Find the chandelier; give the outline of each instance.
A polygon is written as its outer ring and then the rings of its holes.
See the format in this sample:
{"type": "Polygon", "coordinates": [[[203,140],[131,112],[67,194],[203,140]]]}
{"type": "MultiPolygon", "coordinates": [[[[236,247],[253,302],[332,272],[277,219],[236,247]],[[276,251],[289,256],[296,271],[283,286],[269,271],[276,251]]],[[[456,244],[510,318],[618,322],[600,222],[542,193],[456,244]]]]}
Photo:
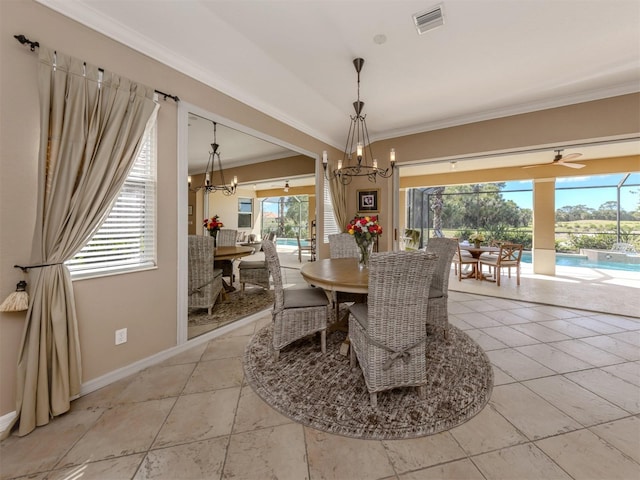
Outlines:
{"type": "Polygon", "coordinates": [[[214,128],[214,141],[211,145],[212,150],[210,153],[205,172],[205,180],[203,185],[192,189],[191,186],[191,176],[188,177],[189,189],[193,191],[203,190],[207,193],[214,191],[222,191],[224,195],[230,196],[235,194],[238,182],[237,176],[234,176],[233,180],[230,184],[226,184],[224,176],[224,172],[222,166],[219,148],[220,146],[217,142],[217,123],[212,121],[214,128]],[[220,177],[222,183],[218,185],[213,185],[211,182],[215,168],[215,161],[217,157],[219,167],[220,177]]]}
{"type": "Polygon", "coordinates": [[[390,167],[383,169],[378,167],[377,159],[373,155],[366,123],[366,115],[361,114],[365,103],[360,100],[360,73],[365,60],[361,58],[355,58],[353,63],[357,73],[357,101],[353,103],[355,115],[349,116],[351,120],[344,153],[342,160],[338,160],[337,168],[331,172],[327,172],[328,161],[326,151],[323,152],[323,166],[326,179],[330,175],[339,180],[344,185],[351,183],[353,177],[366,176],[372,182],[376,182],[376,177],[388,178],[392,176],[395,163],[395,149],[390,149],[390,167]],[[356,155],[355,162],[352,157],[354,150],[356,155]]]}

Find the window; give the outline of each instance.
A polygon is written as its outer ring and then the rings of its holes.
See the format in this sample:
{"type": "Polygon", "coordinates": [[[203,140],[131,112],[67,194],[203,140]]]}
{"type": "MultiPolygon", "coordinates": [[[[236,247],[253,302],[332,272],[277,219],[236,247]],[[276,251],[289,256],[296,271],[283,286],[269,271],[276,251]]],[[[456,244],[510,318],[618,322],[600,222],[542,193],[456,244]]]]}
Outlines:
{"type": "Polygon", "coordinates": [[[156,266],[156,197],[157,131],[155,120],[143,139],[143,145],[113,207],[102,224],[89,241],[75,257],[66,263],[74,278],[105,275],[145,269],[156,266]]]}
{"type": "Polygon", "coordinates": [[[323,243],[329,243],[328,236],[329,235],[341,232],[335,220],[333,205],[332,204],[330,191],[329,186],[329,182],[325,180],[324,185],[323,194],[324,212],[324,216],[323,243]]]}
{"type": "Polygon", "coordinates": [[[238,198],[238,228],[251,228],[253,224],[252,221],[253,206],[253,202],[251,198],[238,198]]]}

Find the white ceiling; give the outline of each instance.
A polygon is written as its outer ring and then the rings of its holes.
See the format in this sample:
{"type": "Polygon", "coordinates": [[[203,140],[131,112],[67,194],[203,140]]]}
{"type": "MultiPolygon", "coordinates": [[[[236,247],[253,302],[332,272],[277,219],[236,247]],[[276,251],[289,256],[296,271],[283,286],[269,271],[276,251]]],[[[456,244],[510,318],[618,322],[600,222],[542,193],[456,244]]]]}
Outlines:
{"type": "MultiPolygon", "coordinates": [[[[39,2],[336,147],[343,149],[356,90],[356,73],[351,60],[357,57],[365,58],[360,92],[372,141],[442,127],[640,91],[640,2],[636,0],[369,0],[189,0],[38,0],[39,2]],[[443,5],[444,25],[419,36],[413,26],[412,15],[439,4],[443,5]],[[374,42],[375,35],[386,35],[384,44],[374,42]]],[[[188,92],[169,92],[188,99],[188,92]]],[[[161,78],[155,87],[164,91],[161,78]]]]}

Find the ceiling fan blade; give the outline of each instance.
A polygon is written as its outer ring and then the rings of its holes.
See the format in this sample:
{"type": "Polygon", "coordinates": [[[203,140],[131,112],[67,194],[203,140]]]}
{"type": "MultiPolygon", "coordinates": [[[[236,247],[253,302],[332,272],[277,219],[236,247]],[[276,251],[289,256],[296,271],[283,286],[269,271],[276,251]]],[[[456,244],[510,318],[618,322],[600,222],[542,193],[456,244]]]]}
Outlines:
{"type": "Polygon", "coordinates": [[[562,165],[563,166],[572,168],[576,169],[580,169],[586,166],[587,165],[582,164],[570,163],[566,163],[563,161],[557,162],[558,165],[562,165]]]}
{"type": "Polygon", "coordinates": [[[580,153],[570,153],[572,154],[565,155],[562,157],[562,161],[569,161],[579,157],[583,155],[580,153]]]}

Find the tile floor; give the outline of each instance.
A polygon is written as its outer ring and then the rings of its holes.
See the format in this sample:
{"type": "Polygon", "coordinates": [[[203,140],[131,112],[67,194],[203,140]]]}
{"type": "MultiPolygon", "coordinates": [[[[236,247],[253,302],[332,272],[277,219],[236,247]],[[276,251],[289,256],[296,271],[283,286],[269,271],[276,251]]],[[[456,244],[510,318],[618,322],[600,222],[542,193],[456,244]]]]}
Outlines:
{"type": "Polygon", "coordinates": [[[315,479],[558,479],[640,479],[640,319],[457,292],[450,292],[451,323],[466,331],[485,349],[495,368],[495,384],[490,402],[477,416],[452,430],[412,440],[368,441],[331,435],[294,423],[262,402],[244,381],[242,359],[243,349],[255,331],[270,322],[269,315],[73,402],[72,411],[23,438],[12,436],[0,443],[0,477],[40,479],[315,479]]]}

